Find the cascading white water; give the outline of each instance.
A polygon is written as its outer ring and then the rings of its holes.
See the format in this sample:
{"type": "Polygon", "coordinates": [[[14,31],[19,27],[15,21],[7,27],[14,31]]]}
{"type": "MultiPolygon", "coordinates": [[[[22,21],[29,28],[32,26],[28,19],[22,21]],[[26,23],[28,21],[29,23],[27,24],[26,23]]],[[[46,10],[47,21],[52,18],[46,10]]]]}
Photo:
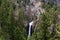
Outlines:
{"type": "Polygon", "coordinates": [[[29,23],[29,27],[28,36],[28,40],[30,38],[31,32],[31,28],[34,22],[33,21],[29,23]]]}
{"type": "MultiPolygon", "coordinates": [[[[27,16],[29,16],[31,18],[36,17],[36,19],[35,20],[30,22],[29,25],[28,32],[28,36],[27,40],[29,40],[31,35],[31,33],[32,29],[31,31],[32,25],[36,26],[33,24],[37,24],[36,23],[39,19],[41,13],[45,13],[45,11],[42,7],[42,3],[38,0],[28,0],[30,1],[28,6],[27,4],[26,7],[26,12],[27,16]]],[[[33,28],[33,30],[34,30],[34,29],[33,28]]]]}

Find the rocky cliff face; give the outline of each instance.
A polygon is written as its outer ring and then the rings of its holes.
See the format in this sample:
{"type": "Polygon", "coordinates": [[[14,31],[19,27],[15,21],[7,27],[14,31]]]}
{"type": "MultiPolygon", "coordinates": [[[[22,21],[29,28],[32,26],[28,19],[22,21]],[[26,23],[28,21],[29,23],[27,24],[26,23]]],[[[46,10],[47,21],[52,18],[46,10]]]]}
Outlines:
{"type": "Polygon", "coordinates": [[[42,7],[42,2],[39,1],[41,0],[32,0],[34,1],[30,0],[29,4],[28,2],[29,5],[26,5],[26,9],[25,14],[27,17],[26,19],[28,19],[24,22],[27,23],[26,21],[30,22],[34,20],[36,23],[39,19],[39,17],[41,13],[45,12],[45,11],[42,7]]]}

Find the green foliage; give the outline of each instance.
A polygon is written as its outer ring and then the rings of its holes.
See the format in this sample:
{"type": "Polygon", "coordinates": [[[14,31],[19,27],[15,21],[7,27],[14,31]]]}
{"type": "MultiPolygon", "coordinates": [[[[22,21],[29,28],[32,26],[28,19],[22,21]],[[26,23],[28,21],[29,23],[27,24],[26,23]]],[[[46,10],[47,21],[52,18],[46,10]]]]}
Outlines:
{"type": "Polygon", "coordinates": [[[26,40],[26,33],[25,28],[23,22],[23,15],[21,14],[23,14],[20,8],[19,7],[20,11],[19,16],[19,19],[16,21],[14,17],[15,17],[14,14],[14,8],[13,10],[14,5],[13,7],[14,4],[8,0],[1,0],[1,2],[0,6],[1,4],[0,9],[0,21],[1,33],[0,32],[1,38],[0,39],[3,40],[21,40],[19,39],[24,40],[26,40]],[[2,35],[3,37],[5,39],[2,39],[2,35]],[[24,35],[24,33],[25,33],[25,34],[24,35]]]}
{"type": "MultiPolygon", "coordinates": [[[[19,9],[18,13],[19,11],[18,20],[15,19],[14,12],[14,4],[9,0],[0,0],[0,40],[27,40],[27,36],[25,27],[23,21],[25,17],[24,18],[24,13],[21,9],[20,6],[18,7],[19,9]]],[[[52,4],[54,3],[47,3],[49,4],[45,4],[44,7],[46,12],[44,14],[40,15],[40,19],[35,30],[34,31],[34,32],[31,37],[30,40],[56,40],[54,39],[60,40],[60,37],[55,38],[55,35],[60,35],[60,25],[57,24],[58,19],[57,15],[60,15],[60,7],[56,7],[52,4]],[[51,25],[51,24],[55,24],[53,26],[55,31],[52,32],[52,34],[49,32],[48,27],[52,26],[51,25]]],[[[22,0],[24,1],[24,5],[25,5],[25,1],[27,0],[22,0]]]]}
{"type": "Polygon", "coordinates": [[[31,40],[55,40],[55,35],[56,35],[56,24],[57,24],[57,20],[58,20],[58,18],[57,15],[59,14],[57,12],[58,10],[55,9],[55,7],[51,7],[50,9],[47,5],[46,10],[45,10],[46,12],[40,16],[40,19],[38,25],[34,33],[33,33],[32,38],[31,40]],[[55,24],[53,25],[54,29],[52,30],[53,31],[52,34],[49,32],[48,27],[50,27],[52,24],[55,24]],[[54,31],[53,30],[54,30],[54,31]]]}

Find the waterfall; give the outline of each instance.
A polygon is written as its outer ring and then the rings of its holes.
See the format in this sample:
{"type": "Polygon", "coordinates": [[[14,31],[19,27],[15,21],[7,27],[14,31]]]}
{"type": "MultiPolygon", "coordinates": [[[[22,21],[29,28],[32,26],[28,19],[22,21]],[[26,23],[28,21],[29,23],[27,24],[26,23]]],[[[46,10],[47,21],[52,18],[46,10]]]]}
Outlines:
{"type": "Polygon", "coordinates": [[[26,16],[30,19],[28,20],[27,20],[29,23],[29,25],[27,22],[27,33],[28,37],[27,40],[29,40],[31,36],[32,28],[34,30],[33,26],[34,28],[36,26],[35,23],[36,25],[39,19],[40,15],[41,14],[45,13],[45,11],[42,7],[42,2],[39,0],[27,0],[26,10],[25,14],[28,15],[26,16]],[[34,20],[30,22],[31,21],[28,21],[30,20],[34,20]]]}
{"type": "Polygon", "coordinates": [[[33,21],[29,23],[29,27],[28,36],[28,40],[30,38],[31,32],[31,28],[34,22],[33,21]]]}

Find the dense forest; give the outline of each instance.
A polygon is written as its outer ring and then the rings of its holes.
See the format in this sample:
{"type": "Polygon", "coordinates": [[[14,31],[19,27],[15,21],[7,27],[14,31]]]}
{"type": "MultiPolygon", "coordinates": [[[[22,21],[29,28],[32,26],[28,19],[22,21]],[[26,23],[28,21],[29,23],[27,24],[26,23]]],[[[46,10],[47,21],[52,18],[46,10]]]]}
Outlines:
{"type": "Polygon", "coordinates": [[[23,21],[26,19],[30,21],[29,16],[28,18],[25,14],[25,8],[27,7],[25,7],[27,3],[28,0],[0,0],[0,40],[60,40],[60,6],[57,6],[57,0],[50,0],[47,2],[44,0],[40,0],[42,3],[42,8],[46,9],[45,10],[45,13],[41,14],[39,18],[39,20],[36,25],[34,29],[34,32],[32,34],[29,39],[28,39],[27,35],[28,37],[27,33],[26,28],[23,21]]]}

